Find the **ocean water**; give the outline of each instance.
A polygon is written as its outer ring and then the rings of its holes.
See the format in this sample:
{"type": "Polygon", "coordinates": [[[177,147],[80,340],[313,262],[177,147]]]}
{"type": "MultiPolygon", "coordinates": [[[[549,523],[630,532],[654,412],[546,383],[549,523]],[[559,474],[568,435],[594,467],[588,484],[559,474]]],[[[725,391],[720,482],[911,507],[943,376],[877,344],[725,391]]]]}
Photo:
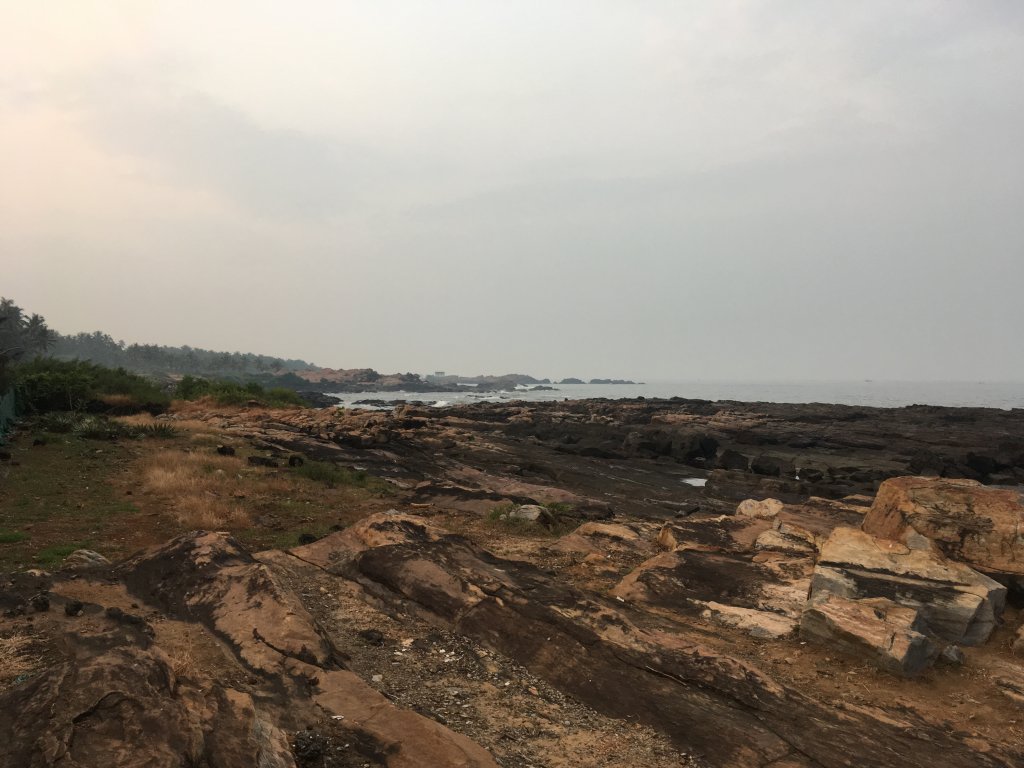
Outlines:
{"type": "Polygon", "coordinates": [[[848,382],[794,382],[686,381],[680,382],[656,382],[634,385],[553,385],[556,391],[529,391],[528,387],[506,392],[479,393],[469,386],[464,392],[374,392],[333,394],[342,399],[342,407],[371,408],[375,405],[354,405],[361,400],[380,402],[399,400],[414,401],[438,407],[462,403],[523,401],[532,402],[572,399],[602,398],[617,399],[678,397],[713,400],[732,400],[750,402],[809,403],[813,402],[882,407],[899,407],[916,404],[964,407],[1024,408],[1024,382],[894,382],[872,381],[848,382]]]}

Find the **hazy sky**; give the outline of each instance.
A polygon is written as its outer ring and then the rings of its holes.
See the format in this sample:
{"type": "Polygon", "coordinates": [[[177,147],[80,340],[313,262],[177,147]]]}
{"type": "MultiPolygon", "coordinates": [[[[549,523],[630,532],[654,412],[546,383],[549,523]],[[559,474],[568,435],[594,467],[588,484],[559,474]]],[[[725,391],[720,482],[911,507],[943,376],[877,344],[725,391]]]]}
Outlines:
{"type": "Polygon", "coordinates": [[[335,367],[676,379],[1024,379],[1024,3],[1016,0],[806,2],[546,0],[263,1],[0,0],[0,291],[63,332],[102,329],[120,339],[301,357],[335,367]]]}

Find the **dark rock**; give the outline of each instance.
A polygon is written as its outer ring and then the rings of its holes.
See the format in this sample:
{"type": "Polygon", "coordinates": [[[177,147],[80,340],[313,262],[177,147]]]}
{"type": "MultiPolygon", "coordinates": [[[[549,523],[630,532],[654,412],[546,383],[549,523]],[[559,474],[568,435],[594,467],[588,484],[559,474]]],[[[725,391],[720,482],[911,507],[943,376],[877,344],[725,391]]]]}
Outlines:
{"type": "Polygon", "coordinates": [[[303,545],[310,544],[318,540],[320,537],[311,533],[305,532],[299,534],[298,541],[299,545],[303,545]]]}
{"type": "Polygon", "coordinates": [[[84,605],[81,600],[73,599],[64,604],[64,611],[67,616],[72,617],[80,616],[83,611],[84,605]]]}
{"type": "Polygon", "coordinates": [[[216,451],[219,455],[226,456],[235,456],[235,451],[234,447],[227,445],[217,445],[216,451]]]}
{"type": "Polygon", "coordinates": [[[374,629],[367,629],[359,632],[357,635],[369,644],[375,646],[380,646],[384,644],[385,640],[385,635],[381,632],[374,629]]]}
{"type": "Polygon", "coordinates": [[[296,467],[304,465],[304,460],[302,456],[297,455],[293,455],[288,458],[288,463],[289,467],[296,467]]]}
{"type": "Polygon", "coordinates": [[[751,465],[751,470],[757,474],[772,477],[792,478],[795,477],[795,468],[792,461],[772,455],[762,454],[754,459],[751,465]]]}
{"type": "Polygon", "coordinates": [[[750,464],[749,458],[735,450],[731,449],[725,449],[717,459],[717,466],[723,469],[740,471],[744,472],[748,471],[750,464]]]}
{"type": "Polygon", "coordinates": [[[49,611],[50,607],[50,601],[49,596],[45,593],[39,593],[30,598],[29,603],[34,611],[40,613],[49,611]]]}
{"type": "Polygon", "coordinates": [[[305,730],[297,733],[292,743],[292,749],[299,766],[321,766],[329,743],[325,736],[315,731],[305,730]]]}

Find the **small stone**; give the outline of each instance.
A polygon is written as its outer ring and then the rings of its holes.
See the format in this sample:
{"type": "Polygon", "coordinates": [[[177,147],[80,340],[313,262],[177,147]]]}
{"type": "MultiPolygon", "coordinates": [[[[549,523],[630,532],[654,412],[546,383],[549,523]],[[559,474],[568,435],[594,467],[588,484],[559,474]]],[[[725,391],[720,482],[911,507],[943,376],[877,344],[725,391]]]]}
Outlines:
{"type": "Polygon", "coordinates": [[[29,602],[35,612],[45,612],[49,611],[50,605],[50,601],[48,595],[44,593],[39,593],[32,597],[29,602]]]}
{"type": "Polygon", "coordinates": [[[371,645],[378,646],[383,645],[385,638],[384,634],[377,630],[373,629],[367,629],[359,632],[358,634],[360,638],[371,645]]]}
{"type": "Polygon", "coordinates": [[[947,645],[942,651],[940,655],[940,660],[945,663],[956,666],[961,666],[965,663],[966,659],[965,655],[961,649],[955,645],[947,645]]]}
{"type": "Polygon", "coordinates": [[[65,614],[70,617],[76,617],[82,615],[84,606],[81,600],[71,600],[65,604],[64,609],[65,614]]]}
{"type": "Polygon", "coordinates": [[[383,675],[379,674],[375,674],[371,676],[371,681],[375,683],[379,683],[383,681],[383,675]]]}

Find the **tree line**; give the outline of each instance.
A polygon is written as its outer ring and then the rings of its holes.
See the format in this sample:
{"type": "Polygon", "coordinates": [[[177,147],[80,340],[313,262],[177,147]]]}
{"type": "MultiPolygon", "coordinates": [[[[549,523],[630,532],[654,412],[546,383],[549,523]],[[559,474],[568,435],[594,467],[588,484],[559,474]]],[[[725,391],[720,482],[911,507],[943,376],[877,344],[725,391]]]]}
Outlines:
{"type": "Polygon", "coordinates": [[[7,367],[15,362],[45,356],[61,359],[86,361],[112,368],[121,368],[150,375],[183,374],[207,377],[227,377],[235,379],[277,377],[294,371],[317,368],[314,364],[300,359],[287,359],[250,353],[221,352],[187,346],[178,347],[148,344],[128,344],[100,331],[63,335],[49,328],[42,316],[25,312],[10,299],[2,298],[0,302],[0,377],[6,374],[7,367]]]}

